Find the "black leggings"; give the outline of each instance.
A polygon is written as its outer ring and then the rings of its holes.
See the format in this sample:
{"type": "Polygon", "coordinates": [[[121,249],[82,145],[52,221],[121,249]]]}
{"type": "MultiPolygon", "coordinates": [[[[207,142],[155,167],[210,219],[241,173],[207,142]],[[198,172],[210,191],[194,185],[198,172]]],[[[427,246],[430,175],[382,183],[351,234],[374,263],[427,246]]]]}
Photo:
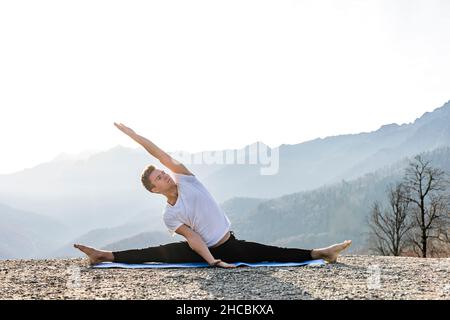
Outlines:
{"type": "MultiPolygon", "coordinates": [[[[284,248],[236,239],[233,231],[230,231],[230,237],[226,242],[215,248],[208,248],[215,259],[220,259],[226,262],[261,262],[265,261],[288,262],[300,262],[312,260],[311,254],[311,250],[300,249],[296,248],[284,248]]],[[[114,262],[127,263],[162,262],[169,263],[198,262],[206,262],[201,256],[191,249],[186,240],[181,242],[171,243],[154,247],[113,252],[114,258],[114,262]]]]}

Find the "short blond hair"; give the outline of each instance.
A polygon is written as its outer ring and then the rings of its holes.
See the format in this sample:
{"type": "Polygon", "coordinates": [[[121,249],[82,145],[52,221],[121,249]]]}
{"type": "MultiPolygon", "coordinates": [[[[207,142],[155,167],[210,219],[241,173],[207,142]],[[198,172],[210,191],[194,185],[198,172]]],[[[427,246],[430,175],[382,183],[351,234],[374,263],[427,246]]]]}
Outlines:
{"type": "Polygon", "coordinates": [[[151,165],[148,165],[143,171],[141,175],[141,181],[143,185],[148,191],[152,192],[151,190],[154,186],[151,182],[149,178],[150,175],[153,170],[155,170],[155,166],[151,165]]]}

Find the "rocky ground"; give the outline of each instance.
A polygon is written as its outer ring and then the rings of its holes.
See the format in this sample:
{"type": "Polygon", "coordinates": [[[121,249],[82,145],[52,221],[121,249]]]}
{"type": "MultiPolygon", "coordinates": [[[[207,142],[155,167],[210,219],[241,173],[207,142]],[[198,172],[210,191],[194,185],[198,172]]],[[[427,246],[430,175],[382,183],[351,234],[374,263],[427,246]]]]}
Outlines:
{"type": "Polygon", "coordinates": [[[283,267],[260,267],[256,268],[242,267],[234,269],[210,268],[182,269],[91,269],[85,259],[51,260],[0,260],[0,299],[195,299],[273,299],[277,300],[300,299],[450,299],[450,258],[440,259],[426,259],[405,257],[355,256],[341,256],[338,263],[321,266],[283,267]]]}

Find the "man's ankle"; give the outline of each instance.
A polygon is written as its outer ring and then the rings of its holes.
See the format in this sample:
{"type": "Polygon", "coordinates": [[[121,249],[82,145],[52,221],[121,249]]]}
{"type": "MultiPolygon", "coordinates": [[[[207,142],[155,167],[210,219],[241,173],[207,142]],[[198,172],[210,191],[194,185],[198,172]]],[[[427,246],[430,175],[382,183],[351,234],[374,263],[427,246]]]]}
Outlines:
{"type": "Polygon", "coordinates": [[[114,256],[112,252],[104,252],[102,255],[102,260],[104,260],[106,262],[113,262],[114,260],[114,256]]]}
{"type": "Polygon", "coordinates": [[[322,258],[322,254],[321,254],[320,250],[316,249],[312,249],[314,250],[311,250],[311,255],[312,259],[318,259],[322,258]]]}

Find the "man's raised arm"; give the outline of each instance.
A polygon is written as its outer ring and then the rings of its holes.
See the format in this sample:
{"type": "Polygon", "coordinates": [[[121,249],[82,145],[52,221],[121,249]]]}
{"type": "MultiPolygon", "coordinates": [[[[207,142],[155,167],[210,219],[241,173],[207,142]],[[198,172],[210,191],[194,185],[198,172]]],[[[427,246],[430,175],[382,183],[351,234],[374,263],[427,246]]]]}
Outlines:
{"type": "Polygon", "coordinates": [[[136,133],[135,131],[121,123],[118,124],[114,122],[114,125],[120,130],[142,146],[154,157],[159,160],[162,164],[170,170],[175,173],[189,175],[193,175],[183,164],[174,159],[168,154],[157,146],[152,142],[146,138],[136,133]]]}

